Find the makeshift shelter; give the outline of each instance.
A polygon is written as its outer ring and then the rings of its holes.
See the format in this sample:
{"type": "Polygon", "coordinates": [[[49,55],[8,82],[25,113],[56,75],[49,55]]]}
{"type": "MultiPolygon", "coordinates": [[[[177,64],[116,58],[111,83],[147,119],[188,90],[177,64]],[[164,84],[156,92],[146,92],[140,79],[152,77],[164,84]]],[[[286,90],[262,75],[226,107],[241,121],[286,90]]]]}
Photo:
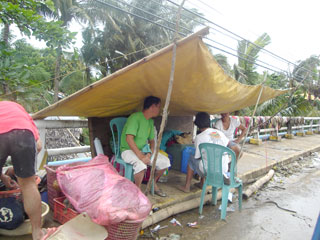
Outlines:
{"type": "MultiPolygon", "coordinates": [[[[141,109],[143,100],[146,96],[153,95],[161,98],[164,104],[167,93],[171,67],[172,51],[173,44],[162,49],[104,78],[90,85],[62,100],[34,114],[33,119],[40,119],[49,116],[81,116],[89,118],[90,135],[92,138],[101,131],[93,130],[99,125],[107,125],[103,118],[128,115],[141,109]]],[[[207,27],[177,42],[175,73],[173,87],[169,109],[170,116],[193,116],[199,111],[205,111],[211,114],[234,111],[256,104],[262,85],[251,86],[242,84],[227,75],[216,61],[203,41],[201,37],[209,32],[207,27]]],[[[272,89],[268,87],[264,87],[260,100],[261,103],[284,93],[285,91],[272,89]]],[[[109,132],[106,127],[103,133],[109,132]]]]}

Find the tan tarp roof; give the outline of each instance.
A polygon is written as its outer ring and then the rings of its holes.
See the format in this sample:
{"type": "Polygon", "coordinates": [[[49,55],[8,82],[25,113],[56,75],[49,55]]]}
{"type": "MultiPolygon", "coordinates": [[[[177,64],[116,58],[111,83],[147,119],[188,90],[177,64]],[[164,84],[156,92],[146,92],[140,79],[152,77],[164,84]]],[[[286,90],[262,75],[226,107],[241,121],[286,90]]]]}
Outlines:
{"type": "MultiPolygon", "coordinates": [[[[127,115],[137,110],[141,110],[143,99],[147,96],[152,95],[160,97],[163,104],[166,98],[171,67],[172,57],[172,50],[173,44],[106,77],[62,100],[34,114],[33,118],[38,119],[50,116],[70,116],[101,117],[127,115]]],[[[206,28],[178,42],[173,89],[169,109],[170,116],[193,115],[199,111],[205,111],[211,114],[237,110],[256,104],[261,87],[260,85],[252,86],[241,84],[229,76],[225,74],[201,39],[201,36],[209,30],[206,28]]],[[[264,87],[260,103],[273,98],[285,92],[286,91],[275,90],[268,87],[264,87]]]]}

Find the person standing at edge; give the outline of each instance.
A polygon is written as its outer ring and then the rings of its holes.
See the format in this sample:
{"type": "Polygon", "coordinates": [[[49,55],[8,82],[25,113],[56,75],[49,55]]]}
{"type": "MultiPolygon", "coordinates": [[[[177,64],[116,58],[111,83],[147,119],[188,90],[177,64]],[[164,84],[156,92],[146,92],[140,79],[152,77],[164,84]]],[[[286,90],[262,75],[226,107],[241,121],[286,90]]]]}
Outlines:
{"type": "Polygon", "coordinates": [[[221,119],[217,121],[213,127],[219,130],[224,133],[227,138],[229,139],[229,143],[227,147],[228,147],[234,151],[236,155],[237,160],[242,157],[238,155],[241,153],[240,152],[240,148],[239,144],[245,135],[247,130],[247,128],[241,124],[238,118],[232,117],[231,118],[230,113],[222,113],[221,115],[221,119]],[[241,132],[240,136],[238,136],[235,140],[234,136],[235,130],[237,128],[242,131],[241,132]]]}
{"type": "Polygon", "coordinates": [[[41,143],[38,131],[31,117],[22,106],[14,102],[8,101],[1,101],[0,106],[0,178],[7,188],[11,189],[16,187],[16,184],[9,176],[2,174],[2,168],[8,156],[11,156],[13,167],[20,187],[22,192],[24,208],[31,222],[32,228],[32,236],[33,240],[41,240],[44,234],[41,229],[41,199],[35,179],[35,173],[36,151],[41,151],[41,143]]]}
{"type": "MultiPolygon", "coordinates": [[[[122,159],[126,162],[133,165],[135,184],[140,188],[147,165],[152,165],[151,157],[155,150],[155,143],[154,139],[155,135],[154,128],[154,122],[152,118],[159,115],[161,103],[159,98],[152,96],[148,96],[144,101],[143,111],[134,113],[130,115],[123,129],[121,137],[121,145],[120,147],[122,159]],[[151,153],[143,153],[142,150],[147,143],[150,143],[151,153]]],[[[170,159],[160,153],[159,153],[157,158],[156,167],[154,189],[155,194],[162,197],[166,197],[166,194],[158,187],[156,183],[159,178],[170,165],[170,159]]]]}

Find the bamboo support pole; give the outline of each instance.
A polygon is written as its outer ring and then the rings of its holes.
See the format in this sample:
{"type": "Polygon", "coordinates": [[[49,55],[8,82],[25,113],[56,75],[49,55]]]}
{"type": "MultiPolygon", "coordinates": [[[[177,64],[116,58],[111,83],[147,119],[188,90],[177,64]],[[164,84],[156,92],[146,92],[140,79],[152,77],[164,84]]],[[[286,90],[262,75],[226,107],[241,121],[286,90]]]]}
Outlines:
{"type": "MultiPolygon", "coordinates": [[[[249,125],[244,139],[247,139],[253,119],[254,116],[258,105],[263,91],[264,85],[263,85],[265,82],[267,78],[267,73],[265,73],[263,82],[261,83],[261,87],[260,92],[258,96],[257,100],[252,116],[251,116],[249,125]]],[[[239,157],[241,157],[243,150],[243,146],[244,148],[245,141],[242,142],[244,143],[242,143],[239,155],[239,157]]],[[[236,161],[236,165],[237,163],[239,161],[236,161]]]]}
{"type": "Polygon", "coordinates": [[[152,167],[149,180],[145,191],[145,195],[147,196],[150,191],[151,183],[155,182],[154,181],[155,168],[158,155],[159,154],[160,146],[165,125],[166,125],[168,114],[168,109],[171,97],[172,90],[173,86],[175,67],[176,57],[176,51],[178,36],[178,31],[179,27],[181,10],[185,1],[186,0],[183,0],[178,10],[177,16],[177,20],[176,25],[175,34],[172,52],[172,59],[170,76],[168,88],[165,105],[163,111],[162,119],[158,136],[157,143],[157,147],[154,154],[154,158],[152,163],[152,167]]]}
{"type": "MultiPolygon", "coordinates": [[[[142,224],[142,229],[146,228],[161,221],[179,213],[183,212],[199,207],[201,198],[199,197],[193,199],[175,204],[158,211],[147,217],[142,224]]],[[[210,194],[206,194],[204,198],[204,204],[209,201],[211,201],[212,196],[211,192],[210,194]]],[[[221,191],[219,191],[217,195],[217,200],[221,200],[221,191]]],[[[234,193],[235,189],[232,189],[231,188],[230,192],[234,193]]]]}
{"type": "Polygon", "coordinates": [[[243,194],[243,198],[246,199],[247,199],[255,192],[260,188],[273,177],[274,173],[274,170],[272,169],[270,169],[268,173],[269,174],[267,174],[261,178],[257,180],[254,184],[250,185],[243,194]]]}

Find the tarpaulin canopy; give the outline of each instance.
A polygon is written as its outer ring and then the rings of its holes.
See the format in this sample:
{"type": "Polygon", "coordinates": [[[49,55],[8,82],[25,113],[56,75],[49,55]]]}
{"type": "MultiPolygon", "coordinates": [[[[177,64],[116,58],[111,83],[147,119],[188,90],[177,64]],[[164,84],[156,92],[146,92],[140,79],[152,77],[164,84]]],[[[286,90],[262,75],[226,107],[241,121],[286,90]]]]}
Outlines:
{"type": "MultiPolygon", "coordinates": [[[[128,66],[88,86],[64,99],[34,114],[33,118],[38,119],[50,116],[72,116],[95,117],[104,117],[126,115],[136,111],[141,110],[143,101],[146,96],[153,95],[161,98],[163,105],[165,101],[167,93],[172,60],[172,51],[173,45],[169,45],[155,53],[128,66]]],[[[206,28],[188,37],[177,42],[175,73],[173,87],[169,109],[170,116],[185,116],[194,115],[199,111],[204,111],[211,114],[234,111],[256,104],[262,85],[251,86],[242,84],[227,75],[214,58],[207,47],[203,42],[201,37],[208,32],[208,28],[206,28]]],[[[265,86],[260,99],[260,103],[273,98],[285,92],[281,90],[275,90],[265,86]]]]}

